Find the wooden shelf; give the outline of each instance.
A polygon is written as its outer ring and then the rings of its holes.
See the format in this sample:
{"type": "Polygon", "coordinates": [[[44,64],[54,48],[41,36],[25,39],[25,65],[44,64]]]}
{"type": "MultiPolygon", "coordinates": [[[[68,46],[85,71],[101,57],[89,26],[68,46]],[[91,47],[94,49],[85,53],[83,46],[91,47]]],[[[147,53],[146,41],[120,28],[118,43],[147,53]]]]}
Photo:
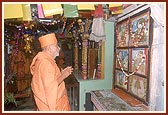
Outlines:
{"type": "Polygon", "coordinates": [[[112,92],[115,94],[127,103],[131,106],[134,107],[141,107],[145,110],[148,110],[148,107],[140,101],[135,98],[127,93],[119,89],[112,89],[112,92]]]}

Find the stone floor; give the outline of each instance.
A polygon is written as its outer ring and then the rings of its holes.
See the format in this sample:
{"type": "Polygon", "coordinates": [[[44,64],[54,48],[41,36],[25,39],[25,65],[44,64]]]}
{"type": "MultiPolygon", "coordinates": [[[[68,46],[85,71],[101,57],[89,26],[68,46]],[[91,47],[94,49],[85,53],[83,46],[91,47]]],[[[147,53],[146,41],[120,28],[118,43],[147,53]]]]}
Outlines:
{"type": "MultiPolygon", "coordinates": [[[[31,94],[29,97],[19,98],[15,101],[17,101],[17,108],[15,105],[11,104],[5,107],[4,110],[5,111],[34,111],[35,109],[35,105],[34,100],[31,94]]],[[[71,89],[68,87],[67,88],[68,95],[71,108],[71,111],[78,111],[78,98],[79,100],[78,93],[78,86],[72,89],[72,86],[71,89]],[[73,90],[74,90],[74,94],[73,94],[73,90]],[[73,95],[74,95],[74,97],[72,96],[73,95]]],[[[73,86],[73,83],[76,82],[73,76],[70,76],[69,78],[65,80],[66,87],[68,85],[73,86]]]]}
{"type": "Polygon", "coordinates": [[[32,98],[33,97],[24,97],[26,98],[21,98],[16,100],[17,104],[17,106],[16,106],[12,104],[11,104],[7,106],[5,106],[4,111],[34,111],[35,105],[34,107],[34,102],[32,98]]]}
{"type": "MultiPolygon", "coordinates": [[[[17,100],[17,106],[16,106],[12,104],[10,104],[10,105],[5,107],[4,110],[5,111],[35,111],[35,104],[33,99],[31,98],[33,97],[28,97],[24,98],[17,100]]],[[[76,103],[77,99],[74,100],[76,100],[74,105],[72,102],[73,101],[70,101],[71,111],[78,111],[78,105],[77,101],[76,103]]]]}

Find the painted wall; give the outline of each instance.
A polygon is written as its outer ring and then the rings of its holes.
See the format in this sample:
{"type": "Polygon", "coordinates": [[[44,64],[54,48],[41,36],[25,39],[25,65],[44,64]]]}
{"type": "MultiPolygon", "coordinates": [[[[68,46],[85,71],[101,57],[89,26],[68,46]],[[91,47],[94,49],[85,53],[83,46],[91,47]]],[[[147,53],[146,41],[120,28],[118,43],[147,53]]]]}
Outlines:
{"type": "Polygon", "coordinates": [[[166,75],[165,71],[166,63],[166,46],[165,23],[166,16],[165,11],[166,6],[162,4],[154,4],[152,5],[151,6],[151,16],[154,20],[154,22],[153,27],[154,25],[153,32],[153,40],[151,48],[152,49],[151,52],[152,57],[151,58],[151,67],[150,88],[150,110],[155,111],[161,111],[166,110],[166,75]]]}

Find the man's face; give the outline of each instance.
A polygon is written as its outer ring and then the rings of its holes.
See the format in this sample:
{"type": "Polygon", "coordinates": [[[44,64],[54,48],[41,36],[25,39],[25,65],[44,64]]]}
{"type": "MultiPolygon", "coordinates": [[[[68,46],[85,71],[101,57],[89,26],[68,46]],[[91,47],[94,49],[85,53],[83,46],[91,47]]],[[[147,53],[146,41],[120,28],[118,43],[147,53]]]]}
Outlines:
{"type": "Polygon", "coordinates": [[[53,55],[55,59],[58,55],[59,56],[60,47],[59,47],[57,43],[52,45],[51,46],[51,52],[53,55]]]}

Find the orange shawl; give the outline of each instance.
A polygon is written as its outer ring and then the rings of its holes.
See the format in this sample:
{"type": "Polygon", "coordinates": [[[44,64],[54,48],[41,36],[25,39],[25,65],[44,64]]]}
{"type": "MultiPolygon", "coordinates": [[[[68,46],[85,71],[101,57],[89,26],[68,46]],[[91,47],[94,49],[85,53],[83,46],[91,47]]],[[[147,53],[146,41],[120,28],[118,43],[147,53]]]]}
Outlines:
{"type": "Polygon", "coordinates": [[[64,81],[62,83],[58,85],[58,84],[57,80],[61,73],[55,61],[51,56],[44,52],[39,52],[34,58],[30,66],[30,70],[32,75],[33,75],[32,79],[31,86],[36,104],[39,111],[69,111],[70,109],[67,93],[64,81]]]}

